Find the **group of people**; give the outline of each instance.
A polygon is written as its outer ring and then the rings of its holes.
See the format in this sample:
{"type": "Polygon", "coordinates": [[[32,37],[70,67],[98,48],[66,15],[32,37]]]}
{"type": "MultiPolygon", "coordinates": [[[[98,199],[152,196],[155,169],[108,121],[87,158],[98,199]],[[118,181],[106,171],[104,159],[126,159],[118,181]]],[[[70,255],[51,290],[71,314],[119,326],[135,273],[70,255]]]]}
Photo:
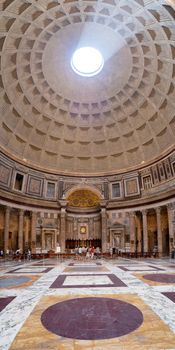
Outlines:
{"type": "MultiPolygon", "coordinates": [[[[31,259],[31,251],[32,250],[28,249],[24,252],[23,257],[30,261],[31,259]]],[[[20,261],[22,257],[22,253],[20,249],[17,249],[15,253],[15,257],[18,258],[19,262],[20,261]]]]}
{"type": "Polygon", "coordinates": [[[31,260],[31,250],[29,249],[27,249],[24,253],[23,255],[21,249],[18,248],[16,251],[11,250],[7,249],[5,252],[2,250],[0,250],[0,257],[4,257],[4,256],[8,257],[8,256],[13,258],[13,257],[17,258],[21,258],[22,255],[26,257],[25,258],[28,260],[31,260]]]}
{"type": "Polygon", "coordinates": [[[81,247],[76,247],[75,250],[74,250],[77,257],[81,258],[81,256],[87,257],[85,258],[88,259],[92,259],[99,258],[100,256],[100,252],[101,254],[100,248],[98,247],[95,248],[94,246],[87,248],[89,247],[86,247],[82,246],[84,247],[79,246],[81,247]]]}

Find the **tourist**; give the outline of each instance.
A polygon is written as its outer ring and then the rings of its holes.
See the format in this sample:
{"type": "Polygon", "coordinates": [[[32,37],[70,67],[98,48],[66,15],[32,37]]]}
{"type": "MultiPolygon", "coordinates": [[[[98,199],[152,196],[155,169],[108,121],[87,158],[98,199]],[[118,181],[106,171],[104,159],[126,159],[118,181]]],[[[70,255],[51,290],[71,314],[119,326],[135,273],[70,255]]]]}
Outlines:
{"type": "Polygon", "coordinates": [[[19,248],[17,249],[15,254],[18,259],[19,262],[21,262],[21,252],[19,248]]]}
{"type": "Polygon", "coordinates": [[[30,249],[28,249],[27,254],[27,260],[31,261],[31,253],[30,249]]]}
{"type": "Polygon", "coordinates": [[[91,251],[91,259],[94,259],[94,256],[95,250],[94,246],[92,246],[91,251]]]}
{"type": "Polygon", "coordinates": [[[114,248],[110,247],[110,253],[111,259],[113,256],[113,249],[114,248]]]}
{"type": "Polygon", "coordinates": [[[90,252],[91,251],[87,250],[86,255],[86,259],[89,259],[90,257],[90,252]]]}
{"type": "Polygon", "coordinates": [[[100,252],[101,254],[100,249],[99,246],[98,248],[97,246],[95,250],[96,258],[99,259],[100,257],[100,252]]]}

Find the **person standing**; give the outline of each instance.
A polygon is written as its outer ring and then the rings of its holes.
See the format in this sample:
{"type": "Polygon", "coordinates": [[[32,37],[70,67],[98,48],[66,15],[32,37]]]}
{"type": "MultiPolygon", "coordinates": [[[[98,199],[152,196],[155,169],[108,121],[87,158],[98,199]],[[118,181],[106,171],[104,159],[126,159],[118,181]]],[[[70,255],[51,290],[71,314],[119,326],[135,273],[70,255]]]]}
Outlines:
{"type": "Polygon", "coordinates": [[[113,256],[113,249],[114,248],[110,247],[110,253],[111,259],[113,256]]]}
{"type": "Polygon", "coordinates": [[[27,256],[27,260],[30,261],[31,261],[31,253],[30,249],[28,249],[27,256]]]}
{"type": "Polygon", "coordinates": [[[91,259],[94,259],[94,254],[95,250],[94,246],[92,246],[91,251],[91,259]]]}

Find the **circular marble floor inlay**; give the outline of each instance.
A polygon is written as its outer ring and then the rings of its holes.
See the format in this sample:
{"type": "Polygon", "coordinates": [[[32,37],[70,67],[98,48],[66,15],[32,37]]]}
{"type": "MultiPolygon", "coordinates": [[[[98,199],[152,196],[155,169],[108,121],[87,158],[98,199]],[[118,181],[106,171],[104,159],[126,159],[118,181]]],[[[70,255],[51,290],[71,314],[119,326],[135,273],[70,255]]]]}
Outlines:
{"type": "Polygon", "coordinates": [[[175,274],[147,274],[143,276],[143,278],[149,280],[157,282],[168,283],[175,283],[175,274]]]}
{"type": "Polygon", "coordinates": [[[41,322],[46,329],[62,337],[86,340],[104,339],[108,339],[125,335],[137,329],[143,323],[143,316],[140,310],[136,307],[126,302],[109,298],[85,297],[87,298],[78,298],[65,301],[53,305],[44,311],[41,317],[41,322]]]}
{"type": "Polygon", "coordinates": [[[23,276],[14,276],[16,277],[1,278],[0,281],[0,288],[5,288],[10,287],[17,286],[21,284],[25,283],[31,280],[29,277],[23,276]]]}

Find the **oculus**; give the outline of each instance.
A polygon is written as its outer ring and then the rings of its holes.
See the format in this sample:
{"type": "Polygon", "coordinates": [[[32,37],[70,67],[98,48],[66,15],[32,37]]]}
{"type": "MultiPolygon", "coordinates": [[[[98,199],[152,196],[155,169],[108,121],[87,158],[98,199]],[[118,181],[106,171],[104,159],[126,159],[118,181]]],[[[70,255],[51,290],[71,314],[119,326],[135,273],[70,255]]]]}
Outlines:
{"type": "Polygon", "coordinates": [[[104,64],[104,60],[102,54],[96,49],[92,47],[84,47],[77,49],[73,54],[71,60],[71,66],[75,73],[85,77],[91,77],[97,75],[102,69],[104,64]]]}

